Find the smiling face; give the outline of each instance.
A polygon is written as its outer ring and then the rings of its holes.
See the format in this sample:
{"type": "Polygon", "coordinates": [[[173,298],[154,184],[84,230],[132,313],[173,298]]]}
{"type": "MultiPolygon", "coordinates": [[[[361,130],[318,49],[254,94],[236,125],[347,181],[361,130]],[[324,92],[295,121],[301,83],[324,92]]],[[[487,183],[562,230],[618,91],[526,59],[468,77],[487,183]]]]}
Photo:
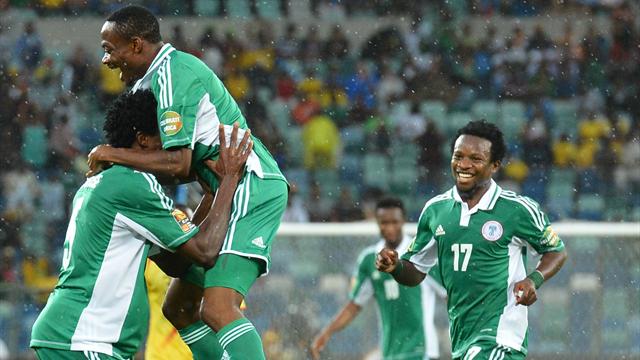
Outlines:
{"type": "Polygon", "coordinates": [[[112,69],[116,68],[121,70],[120,79],[127,84],[130,85],[142,76],[146,70],[140,58],[141,44],[142,40],[136,37],[129,39],[123,38],[116,30],[116,23],[108,21],[104,23],[101,32],[101,46],[104,50],[104,54],[101,62],[112,69]]]}
{"type": "Polygon", "coordinates": [[[452,174],[454,178],[456,187],[461,196],[465,193],[469,198],[479,194],[481,196],[483,192],[478,190],[488,189],[492,176],[500,168],[500,161],[492,161],[491,154],[491,142],[483,138],[471,135],[462,135],[455,141],[451,162],[452,174]]]}

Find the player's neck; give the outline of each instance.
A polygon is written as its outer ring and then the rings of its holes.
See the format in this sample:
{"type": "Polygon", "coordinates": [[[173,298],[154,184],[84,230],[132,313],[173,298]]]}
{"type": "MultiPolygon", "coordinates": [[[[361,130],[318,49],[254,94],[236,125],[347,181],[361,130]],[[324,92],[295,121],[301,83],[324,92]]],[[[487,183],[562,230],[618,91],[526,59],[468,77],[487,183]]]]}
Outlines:
{"type": "Polygon", "coordinates": [[[161,50],[165,43],[161,41],[159,42],[154,44],[150,44],[145,55],[146,62],[144,67],[146,72],[149,68],[158,54],[161,50]]]}
{"type": "Polygon", "coordinates": [[[399,240],[395,241],[396,242],[385,241],[385,247],[394,250],[398,248],[402,241],[403,236],[401,234],[399,240]]]}
{"type": "Polygon", "coordinates": [[[462,201],[466,203],[469,209],[471,209],[477,205],[480,201],[484,195],[489,189],[491,185],[491,180],[490,180],[478,185],[467,191],[460,191],[458,188],[458,193],[462,201]]]}

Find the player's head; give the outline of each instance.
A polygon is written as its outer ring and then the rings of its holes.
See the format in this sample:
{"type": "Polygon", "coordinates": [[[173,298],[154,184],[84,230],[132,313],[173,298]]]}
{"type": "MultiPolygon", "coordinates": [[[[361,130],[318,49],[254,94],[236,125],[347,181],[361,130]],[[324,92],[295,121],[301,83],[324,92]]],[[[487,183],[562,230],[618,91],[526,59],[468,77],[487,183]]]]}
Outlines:
{"type": "Polygon", "coordinates": [[[151,91],[146,90],[133,93],[129,92],[124,93],[114,100],[107,110],[105,123],[103,127],[108,144],[114,147],[135,148],[150,150],[158,150],[162,148],[161,140],[156,119],[156,111],[157,103],[151,91]]]}
{"type": "Polygon", "coordinates": [[[121,80],[129,84],[143,76],[154,57],[158,46],[162,41],[160,33],[158,19],[147,9],[141,6],[131,5],[117,10],[107,18],[101,29],[101,45],[104,51],[102,62],[110,68],[119,68],[121,72],[121,80]]]}
{"type": "Polygon", "coordinates": [[[393,247],[397,246],[402,241],[402,230],[405,220],[405,211],[404,206],[401,200],[394,198],[385,198],[377,202],[376,209],[376,218],[380,231],[381,235],[387,244],[393,247]]]}
{"type": "Polygon", "coordinates": [[[452,153],[451,168],[457,190],[463,196],[471,197],[479,190],[484,188],[489,184],[492,177],[499,169],[506,150],[506,145],[501,130],[495,125],[484,120],[470,122],[459,129],[451,144],[452,153]]]}

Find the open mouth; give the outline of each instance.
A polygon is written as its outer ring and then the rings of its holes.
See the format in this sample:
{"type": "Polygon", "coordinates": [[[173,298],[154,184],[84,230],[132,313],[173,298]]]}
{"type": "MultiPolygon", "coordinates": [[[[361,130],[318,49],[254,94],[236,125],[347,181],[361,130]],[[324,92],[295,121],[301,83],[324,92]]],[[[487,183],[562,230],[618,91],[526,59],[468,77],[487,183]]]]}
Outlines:
{"type": "Polygon", "coordinates": [[[469,173],[463,172],[456,172],[456,174],[457,178],[462,179],[469,179],[473,178],[474,175],[469,173]]]}

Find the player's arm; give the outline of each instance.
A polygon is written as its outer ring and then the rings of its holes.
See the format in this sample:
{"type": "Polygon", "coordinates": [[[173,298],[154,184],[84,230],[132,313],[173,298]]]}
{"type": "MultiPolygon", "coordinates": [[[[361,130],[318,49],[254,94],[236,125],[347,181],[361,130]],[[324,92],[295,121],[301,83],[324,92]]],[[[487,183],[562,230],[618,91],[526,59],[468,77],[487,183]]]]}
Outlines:
{"type": "Polygon", "coordinates": [[[524,279],[514,284],[514,294],[516,299],[516,303],[527,306],[531,305],[537,301],[537,291],[543,283],[555,275],[563,265],[567,258],[567,254],[562,241],[558,235],[553,230],[547,217],[535,202],[528,200],[529,211],[521,211],[521,215],[518,222],[517,233],[518,237],[525,240],[537,253],[542,254],[541,258],[534,271],[524,279]]]}
{"type": "Polygon", "coordinates": [[[407,286],[416,286],[422,282],[426,275],[417,269],[410,261],[399,258],[398,253],[394,250],[384,248],[376,255],[376,268],[380,271],[390,273],[398,283],[407,286]]]}
{"type": "MultiPolygon", "coordinates": [[[[182,255],[203,266],[210,267],[214,265],[226,234],[230,218],[231,206],[235,191],[244,171],[244,165],[252,149],[252,143],[250,139],[250,132],[245,132],[242,140],[238,145],[236,140],[239,124],[235,123],[231,135],[231,144],[228,148],[223,135],[220,141],[220,156],[215,166],[222,175],[219,187],[212,202],[213,203],[200,226],[200,231],[192,238],[177,249],[177,253],[182,255]]],[[[224,128],[220,124],[220,133],[224,135],[224,128]]],[[[211,162],[206,162],[210,168],[215,165],[211,162]]]]}
{"type": "Polygon", "coordinates": [[[319,334],[314,339],[311,346],[311,352],[314,359],[320,359],[320,353],[324,348],[334,333],[340,331],[350,324],[357,316],[361,310],[361,306],[357,305],[354,301],[349,301],[338,313],[327,326],[325,326],[319,334]]]}
{"type": "MultiPolygon", "coordinates": [[[[190,260],[180,255],[161,249],[159,249],[159,253],[150,257],[151,260],[166,274],[171,277],[178,278],[185,274],[185,273],[192,264],[190,260]]],[[[197,225],[201,225],[204,220],[207,216],[213,204],[214,196],[207,185],[203,182],[201,182],[204,192],[204,194],[195,212],[192,217],[191,222],[197,225]]]]}
{"type": "Polygon", "coordinates": [[[134,168],[138,170],[154,174],[161,180],[169,179],[180,182],[184,182],[191,179],[191,168],[192,150],[187,147],[174,148],[167,150],[149,150],[125,148],[117,148],[106,145],[98,145],[92,149],[88,157],[88,161],[89,171],[86,176],[95,175],[101,171],[103,164],[108,163],[115,163],[134,168]]]}

